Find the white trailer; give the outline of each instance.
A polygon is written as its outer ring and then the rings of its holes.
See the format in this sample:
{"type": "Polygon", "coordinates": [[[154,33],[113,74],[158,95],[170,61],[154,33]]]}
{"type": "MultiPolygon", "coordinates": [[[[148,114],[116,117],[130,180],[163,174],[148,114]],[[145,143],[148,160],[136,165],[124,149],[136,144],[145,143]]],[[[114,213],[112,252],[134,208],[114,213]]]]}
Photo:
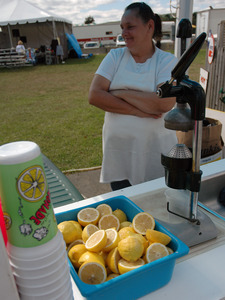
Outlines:
{"type": "Polygon", "coordinates": [[[208,35],[210,30],[214,37],[217,37],[218,25],[223,20],[225,20],[225,8],[215,9],[211,8],[206,10],[205,10],[198,12],[197,11],[196,26],[196,36],[197,36],[203,32],[204,32],[208,35]]]}
{"type": "Polygon", "coordinates": [[[111,44],[115,45],[116,43],[116,38],[119,33],[120,35],[122,31],[120,26],[120,22],[116,22],[112,22],[99,24],[93,24],[77,26],[73,26],[72,30],[74,35],[79,43],[81,44],[90,41],[98,41],[103,45],[111,44]]]}
{"type": "MultiPolygon", "coordinates": [[[[122,32],[120,25],[120,21],[116,21],[118,22],[113,22],[98,24],[83,25],[79,26],[74,25],[72,29],[73,33],[77,40],[80,44],[90,41],[98,41],[103,45],[108,45],[110,44],[115,45],[117,36],[122,32]]],[[[166,21],[168,22],[162,22],[162,26],[163,40],[174,40],[175,28],[175,22],[171,21],[166,21]]]]}
{"type": "Polygon", "coordinates": [[[163,34],[162,38],[162,42],[167,41],[175,41],[175,22],[173,21],[163,21],[162,24],[162,34],[163,34]]]}

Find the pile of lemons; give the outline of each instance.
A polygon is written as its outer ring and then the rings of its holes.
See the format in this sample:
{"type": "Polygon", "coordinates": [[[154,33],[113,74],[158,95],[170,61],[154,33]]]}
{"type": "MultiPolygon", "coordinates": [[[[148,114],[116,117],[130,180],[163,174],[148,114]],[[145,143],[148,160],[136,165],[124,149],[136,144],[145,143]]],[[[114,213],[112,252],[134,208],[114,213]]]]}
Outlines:
{"type": "Polygon", "coordinates": [[[173,253],[173,250],[167,246],[171,240],[169,236],[161,232],[155,230],[155,220],[148,212],[140,212],[133,218],[132,222],[128,221],[127,216],[123,210],[119,209],[114,210],[107,204],[101,204],[95,208],[89,207],[80,210],[77,215],[77,221],[71,220],[59,223],[58,227],[62,234],[67,246],[68,257],[76,270],[81,280],[88,284],[99,284],[116,277],[120,275],[173,253]]]}

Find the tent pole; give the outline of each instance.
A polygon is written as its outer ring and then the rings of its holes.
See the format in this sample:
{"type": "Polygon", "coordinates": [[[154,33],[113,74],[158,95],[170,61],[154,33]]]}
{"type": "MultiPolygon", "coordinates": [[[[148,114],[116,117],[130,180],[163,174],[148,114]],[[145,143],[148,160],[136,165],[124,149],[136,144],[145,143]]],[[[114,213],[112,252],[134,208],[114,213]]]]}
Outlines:
{"type": "Polygon", "coordinates": [[[55,21],[54,20],[52,21],[53,27],[53,36],[55,40],[57,37],[57,35],[55,21]]]}
{"type": "Polygon", "coordinates": [[[12,38],[11,33],[10,27],[8,23],[8,30],[10,42],[10,47],[13,48],[12,38]]]}
{"type": "MultiPolygon", "coordinates": [[[[189,19],[192,24],[193,5],[193,0],[187,0],[189,1],[183,0],[177,0],[177,4],[176,21],[176,31],[177,33],[177,28],[179,23],[181,19],[185,18],[189,19]]],[[[180,52],[181,46],[181,39],[177,38],[175,38],[175,46],[174,53],[177,58],[180,58],[181,54],[181,50],[180,52]]],[[[186,42],[187,49],[191,42],[191,38],[188,38],[186,42]]],[[[176,33],[175,34],[176,36],[176,33]]]]}

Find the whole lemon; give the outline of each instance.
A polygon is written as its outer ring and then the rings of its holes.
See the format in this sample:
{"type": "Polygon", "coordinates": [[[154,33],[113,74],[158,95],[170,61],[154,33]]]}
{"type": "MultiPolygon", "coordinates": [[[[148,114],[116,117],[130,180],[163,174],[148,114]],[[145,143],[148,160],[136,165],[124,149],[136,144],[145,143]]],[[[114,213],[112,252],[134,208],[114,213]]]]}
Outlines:
{"type": "Polygon", "coordinates": [[[133,262],[139,259],[142,255],[144,251],[144,247],[142,241],[138,238],[134,236],[129,236],[126,238],[121,240],[118,244],[118,249],[120,256],[124,259],[128,261],[133,261],[133,262]]]}
{"type": "Polygon", "coordinates": [[[64,221],[58,224],[58,228],[61,232],[63,236],[64,240],[66,244],[72,243],[74,240],[81,239],[82,235],[82,229],[81,229],[72,222],[68,221],[64,221]]]}
{"type": "Polygon", "coordinates": [[[119,230],[119,236],[121,240],[128,237],[128,236],[132,236],[136,234],[133,228],[131,227],[125,227],[119,230]]]}
{"type": "Polygon", "coordinates": [[[137,238],[142,242],[144,249],[143,254],[145,252],[149,245],[149,243],[147,239],[142,235],[140,234],[136,234],[135,237],[137,238]]]}
{"type": "Polygon", "coordinates": [[[87,251],[85,245],[83,244],[79,244],[74,246],[68,251],[68,256],[70,260],[75,268],[79,268],[80,266],[79,262],[78,264],[79,259],[82,255],[84,253],[87,251]]]}
{"type": "Polygon", "coordinates": [[[117,209],[113,211],[113,214],[119,219],[120,223],[127,221],[127,216],[124,211],[121,210],[121,209],[117,209]]]}

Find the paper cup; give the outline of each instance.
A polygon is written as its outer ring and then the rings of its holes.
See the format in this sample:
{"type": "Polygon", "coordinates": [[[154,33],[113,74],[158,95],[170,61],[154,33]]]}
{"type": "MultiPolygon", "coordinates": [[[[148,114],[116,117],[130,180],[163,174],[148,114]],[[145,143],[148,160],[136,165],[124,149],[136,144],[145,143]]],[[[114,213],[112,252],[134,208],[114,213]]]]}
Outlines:
{"type": "Polygon", "coordinates": [[[11,263],[19,268],[32,269],[36,269],[48,267],[51,264],[55,262],[58,258],[62,256],[64,252],[64,248],[60,247],[59,248],[48,256],[43,257],[45,258],[41,258],[38,260],[25,260],[14,258],[14,257],[9,255],[9,258],[11,263]]]}
{"type": "Polygon", "coordinates": [[[49,258],[48,260],[46,256],[44,260],[40,259],[41,260],[33,260],[35,261],[29,260],[31,261],[25,260],[19,260],[15,258],[9,256],[10,263],[18,268],[30,270],[46,269],[53,264],[55,264],[60,261],[60,259],[64,258],[66,257],[65,252],[63,248],[60,248],[55,254],[54,256],[52,255],[49,256],[49,258]]]}
{"type": "Polygon", "coordinates": [[[58,230],[51,202],[40,149],[38,145],[32,142],[24,141],[7,144],[0,146],[0,195],[2,203],[2,207],[7,233],[9,243],[14,246],[24,248],[40,246],[51,240],[56,234],[58,230]]]}
{"type": "Polygon", "coordinates": [[[24,260],[40,260],[40,258],[48,256],[61,246],[65,248],[65,243],[63,239],[62,233],[58,230],[57,233],[54,238],[53,238],[46,244],[34,247],[26,248],[17,247],[8,243],[7,245],[8,255],[16,259],[24,260]]]}
{"type": "Polygon", "coordinates": [[[44,297],[41,299],[49,299],[49,297],[54,297],[52,296],[58,297],[58,294],[61,293],[62,288],[66,294],[66,291],[65,286],[70,287],[72,290],[72,287],[70,279],[70,274],[67,274],[67,275],[60,279],[57,284],[49,285],[50,286],[32,287],[28,287],[17,286],[19,293],[29,296],[40,296],[44,297]]]}
{"type": "Polygon", "coordinates": [[[73,294],[71,286],[71,282],[68,282],[62,289],[61,287],[61,291],[57,292],[53,291],[52,293],[47,295],[46,297],[42,295],[30,295],[24,294],[21,292],[19,292],[20,296],[20,300],[41,300],[45,299],[50,300],[74,300],[73,294]]]}
{"type": "MultiPolygon", "coordinates": [[[[49,265],[50,264],[60,257],[66,250],[65,249],[65,243],[63,239],[61,239],[57,238],[59,244],[55,244],[55,247],[51,246],[49,250],[47,249],[43,249],[45,250],[45,254],[42,253],[40,248],[39,254],[34,258],[29,257],[31,250],[32,252],[31,248],[29,248],[28,257],[24,258],[24,259],[20,257],[18,258],[19,255],[16,256],[18,257],[14,257],[12,254],[11,255],[12,251],[8,253],[9,257],[10,260],[12,264],[18,267],[31,269],[38,268],[42,268],[49,265]]],[[[34,252],[37,252],[38,248],[44,246],[34,247],[34,252]]],[[[13,251],[13,254],[18,254],[20,254],[18,253],[14,253],[17,251],[13,251]]],[[[60,237],[61,233],[56,236],[60,237]]],[[[23,248],[19,248],[20,251],[23,248]]],[[[46,248],[46,245],[43,247],[46,248]]]]}
{"type": "Polygon", "coordinates": [[[68,266],[68,259],[66,253],[62,253],[60,257],[57,258],[57,257],[48,264],[43,267],[37,268],[32,267],[26,268],[19,267],[15,265],[11,262],[10,263],[14,273],[18,276],[20,276],[24,278],[39,278],[45,274],[49,274],[55,270],[57,268],[63,264],[69,269],[68,266]]]}
{"type": "Polygon", "coordinates": [[[62,268],[60,271],[56,272],[50,276],[41,277],[34,280],[24,279],[19,278],[15,278],[16,283],[19,289],[25,289],[29,292],[27,293],[34,292],[34,294],[38,293],[41,291],[44,293],[48,293],[49,289],[57,289],[60,284],[65,281],[66,277],[69,281],[70,279],[70,273],[69,273],[67,268],[62,268]],[[45,280],[41,281],[44,277],[45,280]]]}
{"type": "Polygon", "coordinates": [[[32,284],[30,285],[34,286],[32,285],[36,284],[36,286],[44,286],[49,284],[50,283],[55,281],[61,273],[68,272],[68,267],[66,263],[65,265],[65,261],[62,261],[61,265],[58,265],[55,269],[50,272],[42,274],[42,276],[33,278],[28,276],[29,277],[22,277],[22,276],[15,273],[13,273],[15,280],[18,285],[24,286],[32,284]]]}
{"type": "MultiPolygon", "coordinates": [[[[67,292],[63,292],[65,293],[61,296],[63,296],[63,300],[73,300],[74,299],[73,294],[73,290],[71,289],[70,293],[69,290],[67,292]]],[[[60,298],[57,299],[60,300],[60,298]]]]}

